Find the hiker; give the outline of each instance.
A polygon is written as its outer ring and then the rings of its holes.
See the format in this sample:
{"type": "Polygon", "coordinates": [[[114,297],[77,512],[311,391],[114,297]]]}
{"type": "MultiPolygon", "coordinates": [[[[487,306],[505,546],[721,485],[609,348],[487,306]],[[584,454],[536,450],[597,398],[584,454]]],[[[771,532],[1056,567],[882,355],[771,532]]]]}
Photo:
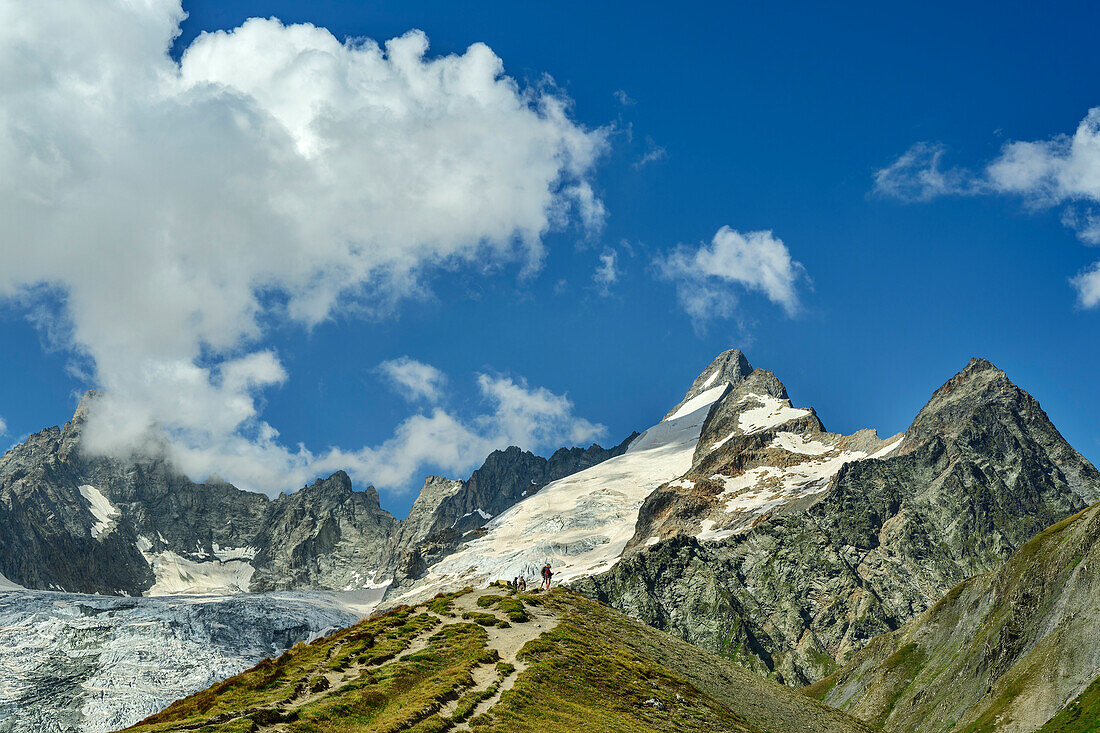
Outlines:
{"type": "Polygon", "coordinates": [[[551,569],[551,565],[548,561],[542,570],[543,586],[545,590],[550,590],[552,578],[553,573],[551,569]]]}
{"type": "Polygon", "coordinates": [[[513,578],[512,584],[511,584],[513,589],[518,589],[519,587],[519,577],[517,576],[513,578]]]}
{"type": "Polygon", "coordinates": [[[524,576],[519,576],[519,590],[522,592],[526,592],[527,588],[527,584],[524,576]]]}

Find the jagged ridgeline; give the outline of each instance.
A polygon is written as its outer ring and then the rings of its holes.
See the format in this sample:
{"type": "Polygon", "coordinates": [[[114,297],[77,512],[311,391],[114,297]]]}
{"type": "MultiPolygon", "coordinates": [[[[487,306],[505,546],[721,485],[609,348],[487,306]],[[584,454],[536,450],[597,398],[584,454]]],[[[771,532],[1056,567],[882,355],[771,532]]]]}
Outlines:
{"type": "Polygon", "coordinates": [[[430,477],[407,520],[399,521],[381,507],[373,486],[357,492],[342,470],[298,491],[271,499],[215,479],[197,485],[162,458],[145,456],[113,457],[86,455],[80,446],[87,413],[96,398],[94,391],[85,396],[69,424],[40,431],[0,456],[0,588],[12,584],[31,589],[132,596],[183,593],[231,593],[294,589],[381,590],[395,574],[401,579],[421,573],[428,563],[449,552],[494,516],[550,482],[622,453],[632,437],[616,448],[561,448],[547,460],[514,447],[492,453],[467,482],[430,477]]]}
{"type": "Polygon", "coordinates": [[[1061,437],[1037,402],[989,362],[976,359],[936,391],[903,435],[881,440],[872,430],[844,436],[826,432],[813,410],[792,408],[783,385],[770,373],[740,364],[731,372],[740,376],[714,405],[702,429],[690,471],[654,490],[641,508],[635,533],[622,560],[609,572],[576,582],[576,588],[637,618],[792,685],[809,684],[831,673],[877,635],[894,630],[933,604],[961,580],[997,568],[1032,536],[1100,499],[1100,474],[1061,437]]]}
{"type": "Polygon", "coordinates": [[[309,644],[300,644],[279,657],[180,701],[128,730],[144,732],[198,730],[214,733],[409,731],[419,733],[456,731],[573,733],[577,731],[725,731],[750,733],[868,733],[872,728],[805,696],[756,675],[567,590],[522,595],[500,585],[481,591],[442,595],[425,604],[396,609],[309,644]]]}

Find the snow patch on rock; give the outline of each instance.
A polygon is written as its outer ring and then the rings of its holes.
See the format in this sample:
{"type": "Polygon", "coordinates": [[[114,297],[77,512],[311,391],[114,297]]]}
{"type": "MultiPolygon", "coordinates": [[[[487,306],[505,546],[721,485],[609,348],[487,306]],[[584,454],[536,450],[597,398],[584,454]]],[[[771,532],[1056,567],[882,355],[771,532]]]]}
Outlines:
{"type": "Polygon", "coordinates": [[[813,440],[803,435],[787,432],[778,432],[768,446],[782,449],[792,453],[807,455],[821,455],[836,449],[832,445],[822,442],[813,440]]]}
{"type": "Polygon", "coordinates": [[[716,523],[713,519],[706,519],[701,522],[701,531],[695,535],[696,539],[703,542],[710,541],[716,541],[724,539],[736,534],[736,530],[715,530],[714,527],[716,523]]]}
{"type": "Polygon", "coordinates": [[[24,590],[24,588],[18,584],[11,581],[2,574],[0,574],[0,592],[11,591],[24,590]]]}
{"type": "Polygon", "coordinates": [[[96,521],[91,530],[93,538],[100,539],[113,529],[121,513],[101,492],[91,485],[80,485],[78,490],[87,503],[90,511],[96,521]]]}
{"type": "Polygon", "coordinates": [[[887,457],[896,452],[901,446],[904,441],[905,436],[902,434],[895,440],[882,447],[882,448],[867,457],[867,459],[879,459],[887,457]]]}
{"type": "Polygon", "coordinates": [[[788,400],[782,400],[770,395],[748,394],[741,398],[740,403],[751,401],[760,403],[760,406],[745,410],[738,415],[738,429],[744,434],[750,434],[774,427],[795,419],[811,415],[810,409],[793,408],[788,400]]]}
{"type": "Polygon", "coordinates": [[[154,572],[155,584],[143,595],[156,596],[187,594],[227,594],[247,592],[254,569],[250,563],[240,559],[196,561],[185,558],[170,550],[152,554],[144,549],[143,554],[154,572]]]}
{"type": "Polygon", "coordinates": [[[708,389],[684,403],[675,413],[666,418],[661,422],[668,422],[676,420],[692,414],[705,406],[709,406],[720,398],[728,386],[728,382],[721,385],[708,389]]]}

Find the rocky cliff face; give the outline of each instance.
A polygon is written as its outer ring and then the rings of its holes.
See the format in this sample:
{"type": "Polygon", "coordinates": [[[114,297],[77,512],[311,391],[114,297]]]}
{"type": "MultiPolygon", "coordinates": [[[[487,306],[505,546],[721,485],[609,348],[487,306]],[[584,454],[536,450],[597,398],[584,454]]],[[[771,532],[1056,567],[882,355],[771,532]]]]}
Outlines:
{"type": "Polygon", "coordinates": [[[1036,401],[985,360],[975,360],[936,392],[903,437],[883,441],[867,430],[848,437],[824,433],[813,411],[793,408],[771,373],[752,372],[733,386],[712,411],[699,443],[691,472],[653,492],[642,508],[631,553],[608,573],[576,584],[585,592],[647,622],[793,685],[806,684],[829,674],[876,635],[897,628],[927,608],[962,579],[994,569],[1039,530],[1084,508],[1100,492],[1100,474],[1062,439],[1036,401]]]}
{"type": "Polygon", "coordinates": [[[348,474],[341,471],[291,494],[283,494],[269,505],[264,516],[263,529],[257,537],[251,589],[258,592],[309,587],[334,590],[362,588],[376,583],[375,575],[386,545],[397,526],[396,519],[380,507],[378,493],[372,486],[361,492],[354,491],[348,474]]]}
{"type": "Polygon", "coordinates": [[[1100,504],[1050,527],[1020,548],[999,570],[968,579],[899,630],[874,639],[843,668],[806,691],[889,731],[997,730],[1010,733],[1036,730],[1100,680],[1100,610],[1096,602],[1100,588],[1100,504]]]}
{"type": "Polygon", "coordinates": [[[121,459],[85,456],[79,448],[84,416],[94,395],[90,392],[67,425],[41,431],[0,457],[0,574],[27,587],[113,594],[139,595],[156,583],[155,568],[147,558],[175,552],[182,557],[215,558],[215,548],[240,547],[258,531],[267,499],[220,482],[194,484],[158,458],[121,459]]]}

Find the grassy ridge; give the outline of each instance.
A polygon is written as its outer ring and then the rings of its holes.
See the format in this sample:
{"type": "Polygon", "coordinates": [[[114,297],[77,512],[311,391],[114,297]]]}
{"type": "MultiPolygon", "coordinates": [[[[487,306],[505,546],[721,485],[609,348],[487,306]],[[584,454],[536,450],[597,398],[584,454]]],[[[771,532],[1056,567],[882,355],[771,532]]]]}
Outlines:
{"type": "Polygon", "coordinates": [[[468,729],[478,733],[609,731],[628,733],[654,731],[685,733],[723,731],[744,733],[865,732],[870,728],[793,691],[756,676],[570,591],[520,594],[496,586],[486,591],[439,596],[423,606],[395,610],[309,644],[299,644],[279,657],[178,702],[128,730],[144,733],[190,730],[211,733],[443,732],[468,729]]]}

